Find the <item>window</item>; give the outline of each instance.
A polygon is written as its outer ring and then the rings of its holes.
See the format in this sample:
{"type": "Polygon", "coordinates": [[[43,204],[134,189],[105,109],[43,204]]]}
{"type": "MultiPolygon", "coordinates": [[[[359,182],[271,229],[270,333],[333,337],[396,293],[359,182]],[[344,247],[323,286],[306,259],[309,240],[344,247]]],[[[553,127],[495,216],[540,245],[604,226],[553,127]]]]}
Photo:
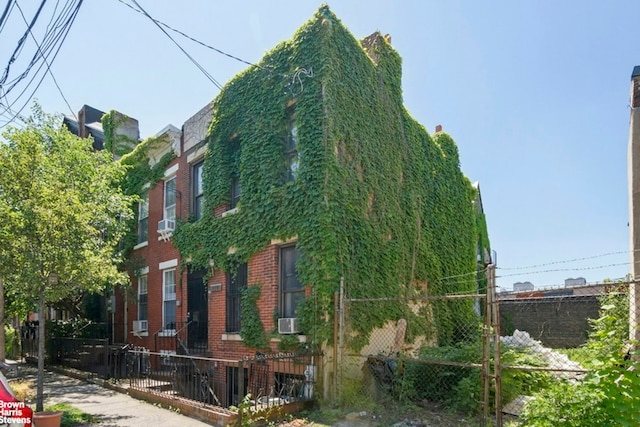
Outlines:
{"type": "Polygon", "coordinates": [[[165,180],[164,187],[164,208],[163,219],[170,220],[174,220],[176,216],[176,177],[175,176],[165,180]]]}
{"type": "Polygon", "coordinates": [[[138,315],[137,320],[148,320],[148,279],[147,275],[143,275],[138,277],[138,315]]]}
{"type": "Polygon", "coordinates": [[[141,198],[143,199],[139,202],[138,209],[138,239],[137,243],[142,243],[148,241],[148,228],[149,206],[148,195],[146,194],[141,198]]]}
{"type": "Polygon", "coordinates": [[[298,142],[298,130],[296,122],[295,105],[287,109],[287,134],[285,138],[285,152],[287,168],[285,174],[285,181],[291,181],[296,179],[299,165],[298,142]]]}
{"type": "Polygon", "coordinates": [[[247,280],[248,276],[246,262],[238,265],[236,269],[227,273],[227,291],[226,314],[226,332],[239,332],[240,328],[240,309],[241,289],[247,286],[247,280]]]}
{"type": "Polygon", "coordinates": [[[280,248],[280,312],[281,316],[287,318],[292,317],[296,317],[296,309],[305,296],[305,291],[298,277],[296,266],[297,261],[299,257],[299,252],[294,245],[280,248]]]}
{"type": "Polygon", "coordinates": [[[241,143],[238,137],[234,137],[229,144],[229,153],[231,157],[231,163],[232,163],[230,179],[230,195],[229,210],[235,209],[237,207],[241,197],[240,174],[241,143]]]}
{"type": "Polygon", "coordinates": [[[175,269],[163,270],[163,330],[176,330],[176,294],[175,269]]]}
{"type": "Polygon", "coordinates": [[[205,162],[201,161],[193,165],[192,172],[192,195],[193,199],[192,208],[192,213],[195,219],[199,219],[202,215],[202,207],[204,198],[203,191],[203,183],[202,179],[203,173],[203,166],[205,162]]]}
{"type": "Polygon", "coordinates": [[[229,208],[232,209],[236,208],[241,196],[241,191],[239,178],[239,174],[233,174],[231,181],[231,189],[230,204],[229,208]]]}

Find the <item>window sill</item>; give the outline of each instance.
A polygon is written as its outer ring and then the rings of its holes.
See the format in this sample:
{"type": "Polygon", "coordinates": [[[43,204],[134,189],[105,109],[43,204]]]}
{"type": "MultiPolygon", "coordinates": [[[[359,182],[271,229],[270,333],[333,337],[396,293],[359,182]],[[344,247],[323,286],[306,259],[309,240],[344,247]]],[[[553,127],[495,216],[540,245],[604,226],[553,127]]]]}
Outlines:
{"type": "Polygon", "coordinates": [[[174,330],[165,330],[158,333],[159,338],[160,337],[173,337],[176,335],[176,331],[174,330]]]}
{"type": "MultiPolygon", "coordinates": [[[[295,335],[300,343],[306,343],[307,341],[307,336],[305,335],[295,335]]],[[[271,342],[276,342],[274,343],[281,342],[281,339],[279,338],[271,338],[271,342]]],[[[285,335],[288,336],[289,336],[289,334],[285,335]]],[[[284,334],[279,334],[282,335],[284,334]]]]}
{"type": "Polygon", "coordinates": [[[234,214],[238,212],[238,207],[236,207],[232,209],[226,211],[221,214],[221,217],[225,217],[225,216],[234,214]]]}
{"type": "Polygon", "coordinates": [[[133,247],[133,250],[135,250],[148,246],[148,240],[140,243],[139,243],[133,247]]]}
{"type": "Polygon", "coordinates": [[[241,338],[240,334],[234,333],[228,333],[226,334],[222,334],[221,339],[223,341],[243,341],[242,336],[241,338]]]}
{"type": "Polygon", "coordinates": [[[148,331],[134,331],[130,332],[135,336],[138,337],[147,337],[148,335],[148,331]]]}

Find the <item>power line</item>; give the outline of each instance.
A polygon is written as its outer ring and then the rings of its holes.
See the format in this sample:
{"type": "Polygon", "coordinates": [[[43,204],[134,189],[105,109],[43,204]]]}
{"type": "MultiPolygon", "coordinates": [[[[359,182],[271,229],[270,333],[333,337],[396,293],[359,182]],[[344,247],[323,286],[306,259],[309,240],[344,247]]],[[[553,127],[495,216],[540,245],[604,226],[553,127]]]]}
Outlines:
{"type": "Polygon", "coordinates": [[[135,5],[170,39],[191,61],[218,89],[222,90],[222,85],[211,75],[174,39],[171,36],[157,21],[148,14],[145,10],[136,0],[132,0],[135,5]]]}
{"type": "MultiPolygon", "coordinates": [[[[53,48],[57,44],[51,63],[55,60],[66,38],[82,4],[83,0],[78,0],[70,15],[68,16],[63,24],[56,25],[53,29],[62,28],[62,30],[57,33],[54,38],[53,44],[48,44],[53,48]]],[[[13,117],[0,127],[0,129],[8,125],[18,118],[22,119],[20,115],[42,83],[46,74],[45,72],[38,82],[35,88],[27,99],[19,109],[14,114],[12,111],[13,117]]],[[[5,111],[10,113],[13,106],[22,96],[33,82],[43,65],[42,62],[32,78],[19,95],[15,98],[13,102],[9,103],[7,97],[7,90],[0,98],[7,99],[5,111]]],[[[46,60],[46,55],[41,57],[46,60]]],[[[73,3],[67,2],[67,6],[73,3]]],[[[55,21],[60,21],[60,16],[59,18],[55,21]]],[[[11,88],[15,87],[15,84],[14,84],[11,88]]],[[[2,86],[0,86],[0,90],[2,90],[2,86]]],[[[38,55],[35,55],[36,60],[38,55]]]]}
{"type": "MultiPolygon", "coordinates": [[[[71,107],[70,104],[61,89],[54,75],[46,58],[42,52],[42,50],[38,42],[30,29],[29,32],[31,36],[38,49],[38,51],[42,56],[43,60],[47,67],[47,71],[50,75],[55,85],[66,104],[74,118],[77,120],[76,114],[71,107]]],[[[27,21],[22,10],[16,1],[16,5],[26,25],[27,21]]]]}
{"type": "Polygon", "coordinates": [[[605,265],[596,266],[590,267],[563,268],[557,269],[552,269],[542,270],[530,272],[514,273],[510,274],[496,276],[496,278],[500,278],[517,276],[537,274],[544,273],[554,272],[571,271],[578,271],[593,270],[605,268],[621,266],[630,264],[630,262],[626,262],[622,263],[616,263],[605,265]]]}
{"type": "Polygon", "coordinates": [[[12,54],[0,80],[0,85],[3,85],[5,83],[9,73],[10,68],[13,63],[17,58],[18,53],[22,47],[27,36],[31,30],[31,29],[37,20],[47,0],[42,0],[42,1],[35,15],[24,34],[19,40],[17,46],[12,54]]]}
{"type": "MultiPolygon", "coordinates": [[[[166,28],[181,35],[186,38],[202,46],[235,60],[245,64],[251,66],[262,69],[268,71],[273,72],[273,70],[261,66],[250,62],[236,56],[232,55],[217,48],[207,44],[179,30],[174,28],[167,24],[161,21],[154,18],[151,18],[155,23],[161,25],[166,28]]],[[[123,0],[117,0],[121,3],[140,14],[145,14],[143,11],[139,10],[127,3],[123,0]]]]}
{"type": "Polygon", "coordinates": [[[515,267],[496,267],[497,269],[504,270],[521,270],[537,268],[560,264],[589,260],[599,258],[616,255],[628,254],[632,251],[622,251],[612,252],[591,256],[584,257],[558,261],[554,261],[546,263],[533,265],[529,266],[515,267]]]}
{"type": "Polygon", "coordinates": [[[8,0],[6,4],[5,8],[1,16],[0,17],[0,32],[2,28],[5,21],[5,20],[10,12],[10,6],[12,5],[12,1],[14,0],[8,0]]]}

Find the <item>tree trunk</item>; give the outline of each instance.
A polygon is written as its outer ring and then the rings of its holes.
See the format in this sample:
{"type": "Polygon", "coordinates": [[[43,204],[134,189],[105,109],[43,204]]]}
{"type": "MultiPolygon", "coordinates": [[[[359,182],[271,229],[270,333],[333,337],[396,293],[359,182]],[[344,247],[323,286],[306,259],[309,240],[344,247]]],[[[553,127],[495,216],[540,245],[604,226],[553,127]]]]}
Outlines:
{"type": "Polygon", "coordinates": [[[4,289],[3,280],[0,276],[0,361],[4,362],[6,357],[5,336],[5,320],[4,299],[4,289]]]}
{"type": "Polygon", "coordinates": [[[38,354],[37,385],[36,408],[36,412],[43,411],[44,360],[45,354],[45,294],[44,289],[42,289],[39,296],[38,311],[38,354]]]}

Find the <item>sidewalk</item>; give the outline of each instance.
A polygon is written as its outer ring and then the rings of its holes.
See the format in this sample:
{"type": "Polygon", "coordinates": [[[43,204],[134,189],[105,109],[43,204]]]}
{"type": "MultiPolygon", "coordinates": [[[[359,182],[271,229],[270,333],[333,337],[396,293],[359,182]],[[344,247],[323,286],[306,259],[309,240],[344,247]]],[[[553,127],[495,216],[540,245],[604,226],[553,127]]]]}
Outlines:
{"type": "MultiPolygon", "coordinates": [[[[164,409],[136,399],[124,394],[104,388],[98,385],[79,380],[45,370],[44,392],[46,405],[57,403],[68,403],[98,418],[100,423],[90,425],[98,427],[136,427],[143,426],[194,427],[210,426],[209,424],[184,416],[168,409],[164,409]]],[[[8,375],[9,380],[16,378],[32,380],[35,384],[37,371],[35,367],[27,364],[19,364],[18,375],[12,374],[8,375]]],[[[35,411],[35,403],[29,404],[35,411]]]]}

